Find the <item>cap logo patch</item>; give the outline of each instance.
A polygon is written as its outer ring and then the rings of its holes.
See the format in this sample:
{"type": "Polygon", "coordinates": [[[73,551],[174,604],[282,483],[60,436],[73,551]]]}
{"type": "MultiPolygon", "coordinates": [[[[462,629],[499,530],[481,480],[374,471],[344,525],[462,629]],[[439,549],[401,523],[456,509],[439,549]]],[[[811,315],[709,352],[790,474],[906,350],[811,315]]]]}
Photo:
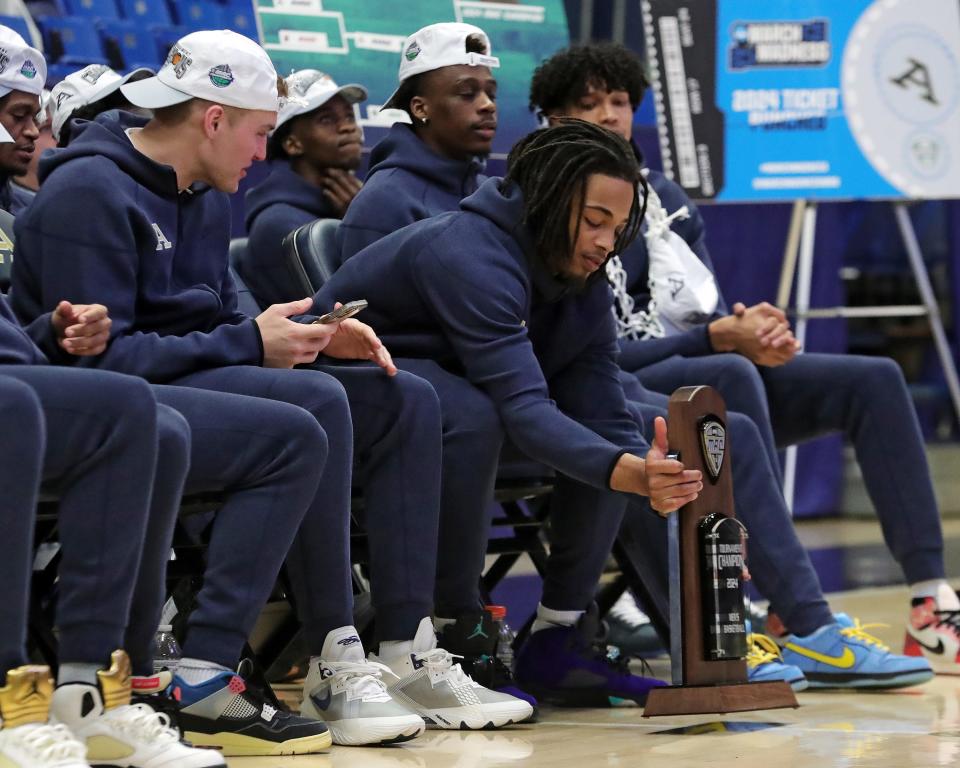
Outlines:
{"type": "Polygon", "coordinates": [[[57,108],[60,108],[64,102],[72,97],[73,95],[65,92],[61,92],[57,97],[57,108]]]}
{"type": "Polygon", "coordinates": [[[110,67],[106,65],[90,65],[81,71],[81,78],[92,85],[95,85],[102,75],[110,69],[110,67]]]}
{"type": "Polygon", "coordinates": [[[181,79],[184,75],[189,67],[192,63],[192,59],[189,55],[188,52],[177,44],[172,47],[165,63],[173,66],[176,79],[181,79]]]}
{"type": "Polygon", "coordinates": [[[325,73],[320,72],[316,72],[300,78],[295,82],[295,87],[301,95],[305,95],[314,84],[321,82],[328,82],[333,81],[331,77],[325,73]]]}
{"type": "Polygon", "coordinates": [[[5,71],[7,66],[10,61],[10,57],[6,49],[0,47],[0,75],[5,71]]]}
{"type": "Polygon", "coordinates": [[[408,47],[405,53],[405,57],[408,61],[412,61],[417,58],[421,51],[419,44],[414,40],[408,47]]]}
{"type": "Polygon", "coordinates": [[[229,66],[225,64],[216,66],[210,69],[209,74],[210,80],[215,87],[224,88],[230,85],[234,80],[234,76],[229,66]]]}
{"type": "Polygon", "coordinates": [[[34,79],[37,73],[37,69],[31,60],[28,59],[24,61],[19,73],[28,79],[34,79]]]}

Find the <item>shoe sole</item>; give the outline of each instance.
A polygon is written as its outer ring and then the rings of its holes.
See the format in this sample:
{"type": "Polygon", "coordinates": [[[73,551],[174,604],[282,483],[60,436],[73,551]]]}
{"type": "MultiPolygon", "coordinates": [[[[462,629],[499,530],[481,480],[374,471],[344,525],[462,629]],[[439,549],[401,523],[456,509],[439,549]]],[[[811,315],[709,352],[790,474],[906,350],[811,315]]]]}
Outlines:
{"type": "Polygon", "coordinates": [[[342,746],[387,745],[410,741],[423,733],[426,727],[425,722],[418,716],[419,723],[410,723],[409,720],[401,724],[377,722],[372,719],[360,719],[351,721],[349,725],[342,726],[335,722],[326,722],[334,744],[342,746]]]}
{"type": "Polygon", "coordinates": [[[810,688],[896,688],[912,686],[927,682],[935,676],[931,670],[908,673],[892,673],[885,675],[861,675],[855,674],[805,673],[810,688]]]}
{"type": "Polygon", "coordinates": [[[212,748],[219,750],[224,756],[276,756],[310,754],[322,751],[332,746],[332,737],[329,730],[321,734],[278,742],[273,742],[229,732],[221,732],[210,734],[187,730],[184,735],[195,747],[212,748]]]}
{"type": "Polygon", "coordinates": [[[471,707],[474,711],[471,715],[464,717],[464,707],[437,709],[432,710],[418,707],[417,711],[426,722],[427,728],[446,730],[493,730],[518,723],[532,716],[532,709],[528,703],[524,702],[522,706],[511,705],[507,708],[499,710],[490,711],[490,705],[481,709],[477,707],[471,707]]]}

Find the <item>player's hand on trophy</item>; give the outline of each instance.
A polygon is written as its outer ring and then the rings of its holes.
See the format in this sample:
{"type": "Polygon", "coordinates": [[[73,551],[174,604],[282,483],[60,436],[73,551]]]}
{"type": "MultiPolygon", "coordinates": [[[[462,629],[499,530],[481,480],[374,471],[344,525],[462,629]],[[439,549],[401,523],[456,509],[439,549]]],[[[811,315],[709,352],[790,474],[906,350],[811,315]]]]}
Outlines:
{"type": "Polygon", "coordinates": [[[687,470],[679,460],[668,458],[667,424],[663,417],[656,417],[655,422],[655,439],[644,460],[630,454],[624,454],[617,463],[611,476],[610,486],[613,490],[629,492],[649,497],[651,507],[661,515],[665,516],[696,499],[703,487],[701,471],[697,470],[687,470]]]}

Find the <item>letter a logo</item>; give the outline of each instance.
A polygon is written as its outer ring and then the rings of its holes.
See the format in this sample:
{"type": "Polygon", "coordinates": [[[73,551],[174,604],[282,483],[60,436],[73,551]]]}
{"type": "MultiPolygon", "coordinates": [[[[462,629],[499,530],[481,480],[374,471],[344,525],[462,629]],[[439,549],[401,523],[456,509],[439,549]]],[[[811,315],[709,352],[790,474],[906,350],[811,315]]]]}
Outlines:
{"type": "Polygon", "coordinates": [[[156,251],[168,250],[173,247],[171,242],[166,237],[157,223],[152,223],[153,228],[157,238],[157,242],[156,251]]]}
{"type": "Polygon", "coordinates": [[[891,82],[905,90],[909,89],[911,85],[922,89],[918,96],[936,106],[940,105],[933,92],[930,73],[926,65],[912,57],[908,57],[909,69],[896,78],[891,78],[891,82]]]}

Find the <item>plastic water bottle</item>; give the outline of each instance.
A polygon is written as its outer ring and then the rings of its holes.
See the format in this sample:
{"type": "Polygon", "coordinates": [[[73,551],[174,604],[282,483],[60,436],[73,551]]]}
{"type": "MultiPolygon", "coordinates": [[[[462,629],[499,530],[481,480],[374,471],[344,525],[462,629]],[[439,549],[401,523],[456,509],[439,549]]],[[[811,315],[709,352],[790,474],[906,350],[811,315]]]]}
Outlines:
{"type": "Polygon", "coordinates": [[[182,657],[182,651],[172,631],[172,626],[168,624],[160,624],[156,636],[156,650],[154,660],[154,671],[159,672],[165,669],[174,673],[182,657]]]}
{"type": "Polygon", "coordinates": [[[513,645],[515,638],[515,634],[506,622],[506,615],[507,611],[506,606],[492,605],[486,607],[490,613],[497,627],[498,637],[496,656],[508,669],[512,670],[514,658],[513,645]]]}

